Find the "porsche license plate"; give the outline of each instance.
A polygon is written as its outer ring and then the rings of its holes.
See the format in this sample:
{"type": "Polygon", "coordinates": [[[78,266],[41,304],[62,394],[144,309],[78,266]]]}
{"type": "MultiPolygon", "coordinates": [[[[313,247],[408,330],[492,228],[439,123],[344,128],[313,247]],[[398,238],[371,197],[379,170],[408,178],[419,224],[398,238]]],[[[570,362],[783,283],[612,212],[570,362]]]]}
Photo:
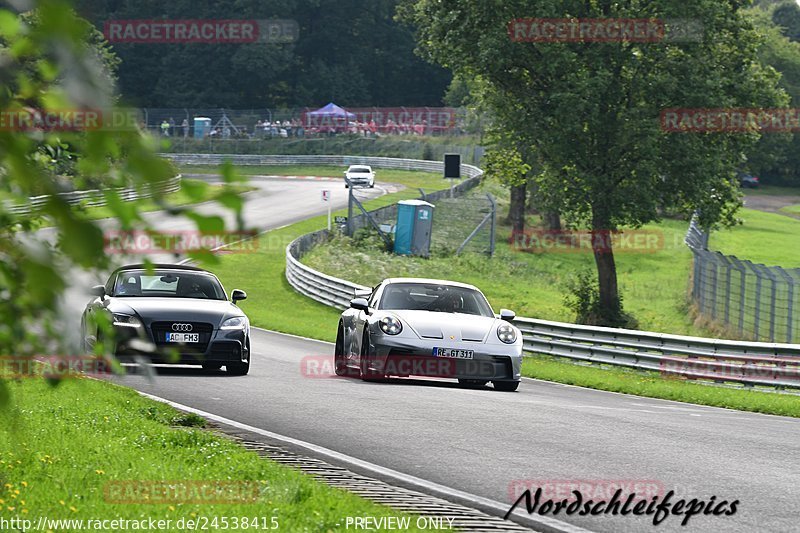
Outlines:
{"type": "Polygon", "coordinates": [[[171,343],[199,343],[199,333],[183,333],[168,332],[166,335],[166,342],[171,343]]]}
{"type": "Polygon", "coordinates": [[[436,346],[433,350],[433,355],[439,357],[451,358],[464,359],[473,359],[474,354],[473,350],[454,349],[448,348],[436,348],[436,346]]]}

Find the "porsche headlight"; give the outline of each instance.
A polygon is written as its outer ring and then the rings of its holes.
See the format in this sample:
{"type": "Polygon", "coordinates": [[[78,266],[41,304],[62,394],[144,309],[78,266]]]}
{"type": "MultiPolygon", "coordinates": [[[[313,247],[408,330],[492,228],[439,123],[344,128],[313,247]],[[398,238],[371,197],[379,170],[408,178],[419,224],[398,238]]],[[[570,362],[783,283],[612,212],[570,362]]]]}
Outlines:
{"type": "Polygon", "coordinates": [[[114,326],[122,327],[137,328],[142,327],[142,323],[136,316],[119,313],[112,313],[113,323],[114,326]]]}
{"type": "Polygon", "coordinates": [[[516,341],[517,337],[516,332],[512,325],[504,324],[499,326],[497,330],[497,335],[499,339],[504,343],[508,344],[512,344],[516,341]]]}
{"type": "Polygon", "coordinates": [[[379,322],[380,329],[385,333],[389,335],[395,335],[399,334],[402,330],[402,326],[401,322],[397,319],[391,316],[387,316],[382,318],[379,322]]]}
{"type": "Polygon", "coordinates": [[[226,320],[221,324],[220,329],[223,330],[237,330],[244,329],[247,325],[247,321],[245,317],[234,317],[226,320]]]}

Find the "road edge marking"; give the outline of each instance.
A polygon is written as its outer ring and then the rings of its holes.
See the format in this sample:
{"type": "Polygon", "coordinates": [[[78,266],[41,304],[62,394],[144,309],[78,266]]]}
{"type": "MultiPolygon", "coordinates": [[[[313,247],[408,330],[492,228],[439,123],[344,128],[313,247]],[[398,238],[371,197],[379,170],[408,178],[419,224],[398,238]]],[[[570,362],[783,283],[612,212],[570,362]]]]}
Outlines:
{"type": "MultiPolygon", "coordinates": [[[[507,512],[509,505],[452,488],[353,457],[340,452],[298,439],[282,435],[233,420],[147,393],[136,390],[139,395],[168,405],[176,409],[195,414],[212,421],[302,448],[342,463],[351,465],[376,475],[400,481],[429,494],[448,500],[452,498],[466,502],[480,510],[490,510],[501,518],[507,512]]],[[[591,533],[589,530],[549,517],[530,514],[517,508],[512,514],[516,522],[529,527],[534,527],[544,533],[591,533]]]]}

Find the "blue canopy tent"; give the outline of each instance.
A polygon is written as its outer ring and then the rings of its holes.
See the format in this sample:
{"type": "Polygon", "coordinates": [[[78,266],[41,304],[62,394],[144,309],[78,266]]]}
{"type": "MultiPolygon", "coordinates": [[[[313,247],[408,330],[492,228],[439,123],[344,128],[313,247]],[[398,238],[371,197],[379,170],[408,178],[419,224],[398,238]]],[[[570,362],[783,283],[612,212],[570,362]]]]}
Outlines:
{"type": "Polygon", "coordinates": [[[317,110],[306,113],[305,122],[307,128],[318,128],[320,132],[330,131],[345,130],[348,125],[348,121],[356,119],[356,114],[349,112],[333,103],[330,103],[325,106],[317,110]]]}

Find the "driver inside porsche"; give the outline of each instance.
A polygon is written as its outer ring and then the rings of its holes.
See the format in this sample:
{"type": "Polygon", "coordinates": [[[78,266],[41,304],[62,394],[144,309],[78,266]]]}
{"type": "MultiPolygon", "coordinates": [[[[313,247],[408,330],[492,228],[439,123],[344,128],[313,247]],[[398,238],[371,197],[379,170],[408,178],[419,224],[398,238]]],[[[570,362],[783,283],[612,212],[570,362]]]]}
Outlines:
{"type": "Polygon", "coordinates": [[[457,292],[452,291],[448,291],[433,302],[430,306],[431,310],[440,312],[455,313],[462,312],[464,309],[464,299],[462,295],[457,292]]]}

